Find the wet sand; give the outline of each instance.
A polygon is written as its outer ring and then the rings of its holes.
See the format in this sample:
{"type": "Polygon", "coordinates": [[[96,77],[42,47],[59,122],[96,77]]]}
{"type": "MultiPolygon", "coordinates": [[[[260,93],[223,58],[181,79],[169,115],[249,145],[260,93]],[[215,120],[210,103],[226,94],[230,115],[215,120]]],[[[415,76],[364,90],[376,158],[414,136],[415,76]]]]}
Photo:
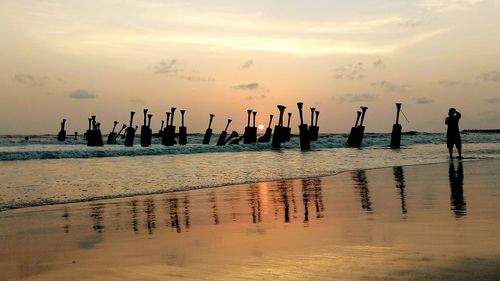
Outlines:
{"type": "Polygon", "coordinates": [[[354,171],[328,177],[249,184],[193,191],[21,209],[0,212],[0,280],[300,280],[500,280],[500,160],[486,160],[354,171]]]}

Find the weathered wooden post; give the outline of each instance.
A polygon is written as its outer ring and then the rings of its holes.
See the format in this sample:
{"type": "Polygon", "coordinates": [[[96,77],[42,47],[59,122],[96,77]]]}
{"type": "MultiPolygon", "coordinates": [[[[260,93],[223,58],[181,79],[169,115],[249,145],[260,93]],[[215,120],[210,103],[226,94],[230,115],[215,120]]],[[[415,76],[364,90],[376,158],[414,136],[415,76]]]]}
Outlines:
{"type": "Polygon", "coordinates": [[[134,144],[134,142],[136,130],[133,126],[133,118],[135,114],[135,112],[131,112],[130,117],[129,127],[126,130],[125,142],[124,145],[128,147],[132,147],[134,144]]]}
{"type": "Polygon", "coordinates": [[[397,111],[396,118],[396,122],[393,126],[392,128],[391,141],[391,145],[390,143],[391,148],[400,148],[401,137],[402,127],[399,123],[399,116],[401,108],[402,103],[396,103],[397,111]]]}
{"type": "Polygon", "coordinates": [[[356,132],[359,120],[361,116],[361,111],[357,111],[357,116],[355,124],[355,126],[351,128],[350,134],[349,134],[347,142],[349,145],[353,145],[356,136],[356,132]]]}
{"type": "Polygon", "coordinates": [[[179,128],[179,144],[182,145],[186,145],[187,143],[187,129],[184,124],[184,115],[186,111],[187,110],[180,110],[181,114],[181,125],[179,128]]]}
{"type": "Polygon", "coordinates": [[[114,121],[113,129],[112,130],[109,134],[107,140],[107,144],[116,144],[116,134],[115,130],[116,126],[119,122],[118,121],[114,121]]]}
{"type": "MultiPolygon", "coordinates": [[[[252,128],[250,121],[251,115],[252,115],[252,111],[253,110],[249,109],[247,111],[248,116],[247,119],[247,126],[245,127],[244,134],[244,144],[250,144],[256,142],[257,136],[257,129],[254,125],[252,128]]],[[[253,119],[255,124],[255,117],[257,113],[258,112],[254,112],[253,115],[253,119]]]]}
{"type": "Polygon", "coordinates": [[[58,138],[57,138],[59,142],[62,142],[66,140],[66,134],[65,125],[66,119],[63,119],[62,123],[61,121],[61,128],[58,134],[58,138]]]}
{"type": "Polygon", "coordinates": [[[147,147],[151,145],[152,137],[152,131],[149,125],[147,120],[149,117],[149,124],[152,116],[147,114],[148,110],[149,109],[144,109],[143,112],[143,124],[141,127],[141,135],[140,142],[142,147],[147,147]]]}
{"type": "Polygon", "coordinates": [[[100,125],[101,125],[98,121],[96,124],[96,130],[95,134],[96,138],[96,146],[103,146],[102,134],[100,129],[100,125]]]}
{"type": "Polygon", "coordinates": [[[163,133],[164,121],[165,120],[161,120],[161,127],[159,131],[158,132],[158,136],[161,137],[163,133]]]}
{"type": "Polygon", "coordinates": [[[365,126],[363,126],[364,118],[366,113],[367,107],[361,106],[363,107],[360,107],[362,111],[361,116],[361,120],[359,126],[356,127],[353,139],[351,145],[351,146],[355,147],[359,147],[361,146],[364,134],[365,126]]]}
{"type": "Polygon", "coordinates": [[[218,146],[223,145],[225,144],[225,140],[227,135],[227,130],[232,120],[230,119],[228,119],[227,124],[225,128],[221,133],[217,142],[217,144],[218,146]]]}
{"type": "Polygon", "coordinates": [[[75,131],[74,134],[74,140],[77,140],[78,131],[75,131]]]}
{"type": "Polygon", "coordinates": [[[285,132],[283,125],[283,117],[286,107],[282,105],[278,105],[279,113],[280,111],[278,123],[274,129],[274,133],[272,141],[272,145],[274,149],[279,149],[283,140],[285,132]]]}
{"type": "Polygon", "coordinates": [[[168,135],[167,128],[169,125],[171,112],[166,112],[166,125],[164,129],[163,128],[162,137],[162,145],[165,145],[166,147],[167,143],[168,135]]]}
{"type": "Polygon", "coordinates": [[[212,133],[211,125],[214,117],[215,116],[214,114],[210,114],[209,124],[207,129],[206,130],[203,140],[202,144],[209,144],[210,142],[211,137],[212,133]]]}
{"type": "Polygon", "coordinates": [[[299,111],[300,122],[299,129],[300,142],[301,150],[310,150],[310,142],[309,138],[308,125],[303,123],[303,112],[302,110],[303,104],[302,102],[298,102],[297,104],[299,111]]]}
{"type": "Polygon", "coordinates": [[[175,138],[175,131],[176,127],[173,124],[174,116],[176,108],[172,107],[170,113],[167,113],[167,124],[164,130],[165,131],[164,136],[163,144],[167,146],[172,146],[176,143],[175,138]],[[170,119],[170,125],[169,122],[169,117],[170,119]]]}
{"type": "Polygon", "coordinates": [[[259,138],[258,141],[260,143],[268,143],[270,140],[272,135],[272,131],[271,126],[273,118],[273,115],[270,115],[269,125],[268,126],[264,135],[259,138]]]}
{"type": "Polygon", "coordinates": [[[314,121],[314,117],[316,110],[315,108],[310,108],[311,112],[311,124],[309,127],[309,137],[310,141],[316,141],[318,138],[319,128],[315,125],[314,121]]]}
{"type": "Polygon", "coordinates": [[[282,140],[282,142],[289,142],[291,138],[291,129],[290,125],[292,113],[290,111],[288,114],[288,119],[287,126],[288,127],[284,128],[284,136],[282,140]]]}
{"type": "Polygon", "coordinates": [[[121,129],[120,130],[116,135],[114,138],[113,143],[117,144],[116,143],[116,141],[118,137],[119,137],[123,130],[125,130],[127,128],[126,124],[123,124],[121,129]]]}
{"type": "Polygon", "coordinates": [[[92,117],[88,119],[89,123],[88,129],[87,132],[87,146],[96,146],[95,126],[95,117],[97,116],[90,116],[92,117]]]}

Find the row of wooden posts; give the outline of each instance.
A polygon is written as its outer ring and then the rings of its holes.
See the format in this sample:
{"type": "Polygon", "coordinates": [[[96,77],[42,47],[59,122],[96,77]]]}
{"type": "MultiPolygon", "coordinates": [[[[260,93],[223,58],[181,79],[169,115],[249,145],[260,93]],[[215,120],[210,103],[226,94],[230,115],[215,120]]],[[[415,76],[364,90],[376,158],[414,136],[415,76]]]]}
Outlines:
{"type": "MultiPolygon", "coordinates": [[[[244,134],[241,137],[235,130],[228,136],[228,129],[232,120],[228,119],[225,129],[221,132],[217,141],[217,145],[239,144],[242,139],[244,144],[261,143],[272,143],[272,147],[277,149],[280,148],[282,143],[290,141],[291,135],[290,120],[293,113],[288,112],[288,120],[286,128],[284,125],[284,115],[286,107],[282,105],[278,105],[279,115],[278,123],[274,127],[274,131],[271,127],[274,115],[270,115],[268,127],[265,132],[261,137],[257,138],[257,129],[255,121],[257,112],[250,109],[247,112],[247,125],[244,130],[244,134]]],[[[311,121],[309,126],[304,122],[303,113],[303,103],[298,101],[297,105],[299,113],[300,122],[299,127],[299,134],[301,150],[310,150],[310,143],[318,139],[319,131],[318,120],[320,112],[314,108],[310,108],[311,112],[311,121]]],[[[129,126],[124,124],[118,132],[115,132],[118,121],[114,121],[114,126],[107,139],[107,144],[116,144],[119,136],[124,139],[124,145],[131,148],[134,144],[134,141],[138,126],[133,127],[133,121],[135,112],[131,112],[129,126]],[[125,129],[125,134],[121,134],[125,129]]],[[[166,112],[166,127],[163,119],[161,122],[161,127],[158,133],[162,140],[162,145],[171,146],[177,143],[176,138],[176,126],[174,126],[174,117],[176,108],[172,107],[170,112],[166,112]]],[[[365,127],[363,124],[368,107],[360,106],[361,111],[357,111],[357,116],[355,124],[352,128],[348,137],[347,144],[352,147],[360,147],[363,139],[365,127]]],[[[102,134],[100,128],[101,123],[97,122],[95,115],[88,119],[88,129],[84,135],[88,146],[103,146],[102,134]]],[[[153,135],[151,125],[152,114],[148,114],[148,109],[144,109],[143,113],[144,119],[141,127],[140,140],[141,146],[146,147],[150,146],[153,135]]],[[[391,148],[400,148],[401,132],[402,128],[399,122],[399,116],[401,109],[401,103],[396,103],[396,123],[393,125],[391,137],[391,148]]],[[[181,125],[178,132],[178,143],[181,145],[187,145],[187,128],[184,123],[184,117],[186,110],[180,110],[181,116],[181,125]]],[[[209,145],[212,134],[212,122],[215,115],[210,113],[209,120],[209,124],[204,136],[202,144],[209,145]]],[[[63,119],[58,137],[58,141],[65,141],[66,137],[65,124],[67,119],[63,119]]],[[[74,138],[77,138],[78,132],[74,132],[74,138]]]]}

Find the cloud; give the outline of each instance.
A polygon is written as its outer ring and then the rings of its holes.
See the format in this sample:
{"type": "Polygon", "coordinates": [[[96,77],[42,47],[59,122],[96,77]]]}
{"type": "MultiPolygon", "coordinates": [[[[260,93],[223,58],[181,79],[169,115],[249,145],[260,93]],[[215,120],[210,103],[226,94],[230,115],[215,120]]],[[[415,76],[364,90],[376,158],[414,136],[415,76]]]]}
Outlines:
{"type": "Polygon", "coordinates": [[[364,78],[365,77],[364,72],[364,67],[362,62],[357,62],[359,63],[354,63],[343,66],[337,67],[335,70],[335,79],[342,80],[359,80],[364,78]]]}
{"type": "Polygon", "coordinates": [[[385,68],[385,63],[380,59],[378,59],[378,60],[372,63],[373,67],[381,69],[385,68]]]}
{"type": "Polygon", "coordinates": [[[500,103],[500,98],[496,97],[491,97],[493,98],[488,98],[484,99],[485,102],[490,103],[500,103]]]}
{"type": "Polygon", "coordinates": [[[168,61],[160,61],[160,63],[156,66],[155,67],[155,73],[162,74],[168,74],[175,73],[179,71],[178,66],[178,62],[176,59],[172,59],[168,61]]]}
{"type": "Polygon", "coordinates": [[[455,86],[459,85],[464,84],[463,82],[455,80],[439,80],[434,83],[445,86],[455,86]]]}
{"type": "Polygon", "coordinates": [[[430,104],[434,102],[432,99],[425,97],[419,97],[414,99],[416,104],[430,104]]]}
{"type": "Polygon", "coordinates": [[[481,0],[423,0],[417,5],[428,10],[439,12],[447,12],[464,11],[470,8],[474,5],[483,1],[481,0]]]}
{"type": "Polygon", "coordinates": [[[214,82],[215,80],[215,78],[211,77],[207,77],[192,75],[189,75],[185,76],[178,76],[178,78],[183,79],[188,81],[197,82],[214,82]]]}
{"type": "Polygon", "coordinates": [[[76,99],[94,99],[98,97],[93,93],[89,91],[81,89],[77,89],[77,90],[72,91],[67,94],[69,98],[76,99]]]}
{"type": "Polygon", "coordinates": [[[486,81],[500,81],[500,71],[496,70],[494,71],[485,72],[481,74],[480,74],[478,78],[481,80],[486,81]]]}
{"type": "Polygon", "coordinates": [[[267,95],[263,94],[259,94],[261,95],[248,96],[247,95],[246,100],[252,100],[263,99],[267,98],[267,95]]]}
{"type": "Polygon", "coordinates": [[[241,90],[257,90],[262,89],[260,85],[258,83],[252,82],[254,83],[243,84],[237,85],[233,87],[233,88],[241,90]]]}
{"type": "Polygon", "coordinates": [[[408,86],[403,84],[397,84],[384,80],[380,81],[372,82],[371,85],[373,86],[380,87],[385,90],[389,92],[403,92],[407,91],[408,86]]]}
{"type": "Polygon", "coordinates": [[[370,102],[376,99],[376,96],[373,94],[366,93],[363,93],[359,94],[346,94],[339,96],[334,96],[329,99],[336,101],[340,103],[347,102],[351,103],[364,102],[370,102]]]}
{"type": "Polygon", "coordinates": [[[35,76],[30,74],[22,73],[20,74],[16,74],[12,79],[13,81],[17,83],[29,85],[35,87],[39,87],[44,86],[47,81],[48,81],[48,77],[44,76],[35,76]]]}
{"type": "Polygon", "coordinates": [[[247,69],[253,66],[254,65],[254,61],[252,60],[249,60],[245,61],[241,67],[241,68],[246,69],[247,69]]]}

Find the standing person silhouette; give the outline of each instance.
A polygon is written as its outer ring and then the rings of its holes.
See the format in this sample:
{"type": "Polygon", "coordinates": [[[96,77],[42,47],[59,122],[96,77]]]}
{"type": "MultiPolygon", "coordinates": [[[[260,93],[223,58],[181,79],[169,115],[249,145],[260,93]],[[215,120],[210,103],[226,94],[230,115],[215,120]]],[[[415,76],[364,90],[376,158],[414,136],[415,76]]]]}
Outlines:
{"type": "Polygon", "coordinates": [[[461,118],[461,114],[454,108],[450,108],[449,111],[448,116],[445,120],[445,124],[447,125],[447,145],[449,152],[450,158],[453,158],[453,147],[456,146],[459,155],[457,159],[462,159],[461,142],[460,133],[458,123],[461,118]]]}

